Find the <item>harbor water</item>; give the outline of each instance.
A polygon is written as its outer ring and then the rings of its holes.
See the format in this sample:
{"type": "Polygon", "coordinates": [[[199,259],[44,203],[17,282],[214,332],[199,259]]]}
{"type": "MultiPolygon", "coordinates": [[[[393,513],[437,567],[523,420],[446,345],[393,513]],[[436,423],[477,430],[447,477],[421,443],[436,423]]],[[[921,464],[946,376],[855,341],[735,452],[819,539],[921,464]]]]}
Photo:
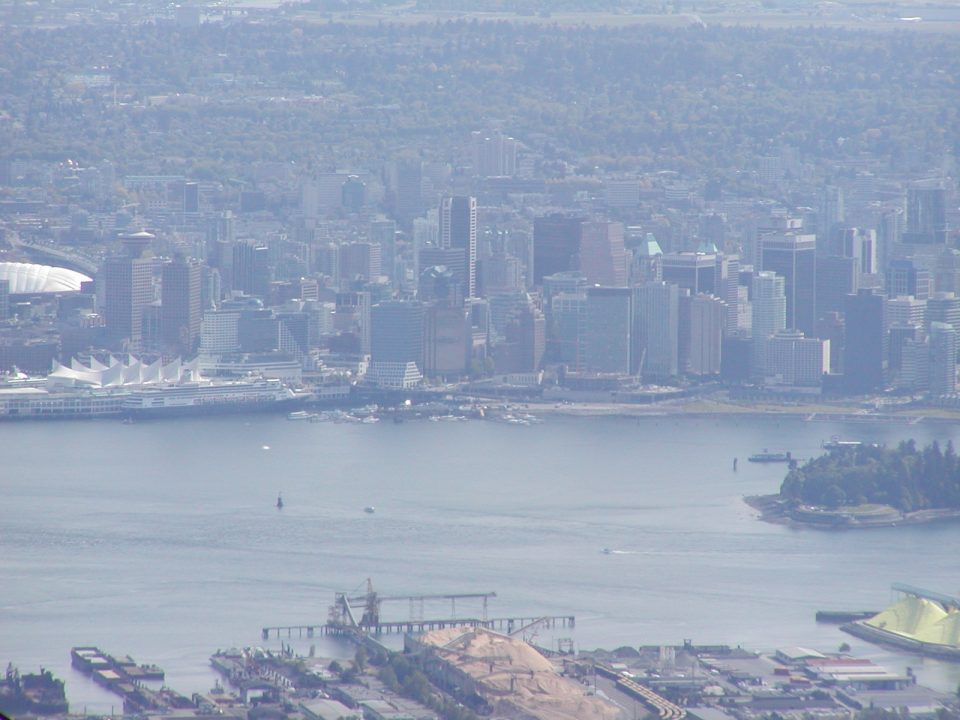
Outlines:
{"type": "MultiPolygon", "coordinates": [[[[797,645],[832,651],[844,642],[881,663],[912,666],[924,683],[952,691],[960,680],[960,666],[891,653],[846,636],[836,626],[815,624],[816,609],[880,609],[891,601],[890,584],[898,581],[955,594],[959,523],[839,532],[792,528],[760,522],[741,497],[777,491],[786,466],[748,463],[746,457],[766,449],[810,458],[830,436],[892,444],[902,439],[960,441],[960,426],[922,422],[918,424],[833,423],[760,416],[585,418],[547,416],[544,423],[527,426],[478,421],[353,424],[291,422],[266,414],[123,424],[112,421],[3,424],[0,472],[0,661],[30,672],[44,665],[66,680],[72,711],[108,712],[120,702],[70,667],[69,648],[87,644],[165,667],[168,685],[182,692],[206,691],[215,683],[208,657],[219,648],[254,645],[279,647],[281,640],[260,638],[265,625],[323,624],[335,591],[363,591],[368,576],[384,595],[493,592],[489,616],[576,615],[576,630],[542,630],[534,641],[547,647],[568,636],[581,648],[681,643],[726,644],[762,649],[797,645]]],[[[384,618],[479,616],[479,604],[384,602],[384,618]]],[[[330,638],[293,639],[296,650],[330,656],[351,652],[330,638]]]]}

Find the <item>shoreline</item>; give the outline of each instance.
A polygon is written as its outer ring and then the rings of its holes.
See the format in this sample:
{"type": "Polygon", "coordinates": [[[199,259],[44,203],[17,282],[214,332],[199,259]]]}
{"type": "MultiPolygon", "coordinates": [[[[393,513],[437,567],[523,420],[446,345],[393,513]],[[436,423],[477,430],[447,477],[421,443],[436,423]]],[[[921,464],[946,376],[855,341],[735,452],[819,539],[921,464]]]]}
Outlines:
{"type": "Polygon", "coordinates": [[[897,413],[874,413],[858,412],[858,407],[825,409],[821,406],[807,406],[801,407],[768,405],[760,406],[748,406],[718,401],[669,401],[647,404],[570,402],[559,404],[548,401],[527,401],[515,403],[526,406],[531,411],[547,415],[559,415],[573,417],[619,417],[630,419],[649,417],[713,417],[736,416],[761,418],[780,417],[787,419],[799,419],[809,422],[838,422],[872,424],[884,424],[895,423],[913,425],[923,422],[960,423],[960,412],[950,413],[938,408],[931,408],[923,412],[897,413]]]}
{"type": "Polygon", "coordinates": [[[757,520],[791,527],[824,530],[856,530],[907,525],[920,525],[960,520],[960,509],[928,509],[905,513],[889,506],[851,507],[831,509],[820,506],[797,506],[784,501],[779,494],[743,496],[744,503],[758,512],[757,520]]]}
{"type": "MultiPolygon", "coordinates": [[[[579,418],[603,417],[635,420],[642,418],[706,418],[737,417],[761,419],[780,418],[810,422],[827,422],[870,425],[883,424],[960,423],[960,407],[955,410],[938,407],[901,407],[885,411],[866,409],[863,402],[844,404],[793,404],[770,402],[747,403],[729,399],[721,392],[705,395],[667,398],[643,403],[621,402],[611,399],[596,400],[530,397],[526,398],[510,398],[480,395],[466,396],[459,390],[456,395],[444,397],[440,393],[420,392],[417,404],[443,405],[452,412],[461,408],[464,400],[487,409],[489,417],[495,417],[500,411],[509,412],[520,408],[540,415],[579,418]]],[[[7,414],[0,411],[0,422],[67,420],[123,420],[124,412],[117,410],[110,412],[82,413],[45,413],[7,414]]],[[[396,392],[384,397],[345,398],[336,402],[307,401],[306,405],[312,409],[352,409],[379,401],[384,412],[393,416],[397,409],[393,404],[398,402],[396,392]]],[[[183,413],[188,416],[251,414],[280,414],[289,408],[279,407],[239,408],[183,413]]],[[[140,419],[161,420],[166,418],[159,416],[140,419]]]]}

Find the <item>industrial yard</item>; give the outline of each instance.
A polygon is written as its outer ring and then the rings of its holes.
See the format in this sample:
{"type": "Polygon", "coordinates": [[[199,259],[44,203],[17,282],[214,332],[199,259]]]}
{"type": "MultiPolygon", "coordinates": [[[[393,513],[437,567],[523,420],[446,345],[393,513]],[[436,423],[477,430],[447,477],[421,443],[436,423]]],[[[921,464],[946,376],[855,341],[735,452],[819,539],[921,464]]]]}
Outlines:
{"type": "MultiPolygon", "coordinates": [[[[574,616],[489,617],[494,592],[401,596],[379,594],[368,579],[365,593],[336,592],[325,623],[267,626],[262,629],[263,640],[280,640],[280,646],[219,649],[209,660],[220,679],[210,691],[187,696],[161,685],[165,672],[155,665],[139,665],[128,656],[112,656],[94,647],[76,647],[71,652],[73,666],[119,697],[124,716],[144,718],[219,718],[291,720],[473,720],[486,717],[501,720],[625,720],[646,717],[668,720],[754,720],[775,715],[786,720],[850,718],[868,708],[939,717],[960,710],[957,696],[922,687],[910,669],[887,667],[848,651],[787,647],[763,653],[721,645],[698,645],[687,639],[678,645],[625,646],[610,650],[578,651],[571,637],[546,648],[537,644],[538,628],[574,628],[574,616]],[[312,643],[308,654],[299,653],[284,638],[316,637],[336,634],[355,650],[352,658],[318,657],[312,643]],[[397,603],[408,606],[411,618],[397,619],[397,603]],[[402,652],[388,638],[403,636],[402,652]],[[437,607],[449,607],[449,616],[433,611],[437,607]]],[[[955,614],[942,604],[938,615],[915,587],[899,586],[907,599],[868,619],[874,625],[913,618],[920,624],[955,614]],[[928,611],[907,617],[916,606],[928,611]]],[[[66,717],[66,703],[26,706],[19,673],[11,667],[0,703],[15,697],[28,714],[66,717]]],[[[835,610],[820,615],[831,618],[844,615],[835,610]]],[[[56,686],[59,681],[50,676],[46,685],[56,686]]]]}

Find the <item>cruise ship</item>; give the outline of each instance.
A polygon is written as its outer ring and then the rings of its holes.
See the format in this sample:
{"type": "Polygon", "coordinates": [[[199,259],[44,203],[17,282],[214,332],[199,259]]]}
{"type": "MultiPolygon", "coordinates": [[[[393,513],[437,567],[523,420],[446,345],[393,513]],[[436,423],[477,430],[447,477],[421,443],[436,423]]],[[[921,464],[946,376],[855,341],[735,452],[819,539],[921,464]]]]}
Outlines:
{"type": "Polygon", "coordinates": [[[216,382],[195,382],[147,387],[130,391],[122,404],[121,411],[124,416],[142,418],[215,413],[248,412],[291,409],[308,398],[308,393],[299,393],[287,387],[278,379],[259,379],[253,380],[243,380],[216,382]]]}

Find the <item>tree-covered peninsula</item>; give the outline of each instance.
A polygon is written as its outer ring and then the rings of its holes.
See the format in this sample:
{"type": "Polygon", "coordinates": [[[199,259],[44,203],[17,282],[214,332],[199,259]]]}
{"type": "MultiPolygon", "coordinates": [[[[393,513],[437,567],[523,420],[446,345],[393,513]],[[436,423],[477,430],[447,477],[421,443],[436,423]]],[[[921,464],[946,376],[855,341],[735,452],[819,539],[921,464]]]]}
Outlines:
{"type": "Polygon", "coordinates": [[[790,470],[780,489],[780,498],[788,502],[831,509],[872,504],[890,506],[906,514],[927,510],[960,510],[960,459],[949,441],[944,448],[936,441],[920,450],[912,439],[892,448],[866,444],[835,449],[790,470]]]}
{"type": "Polygon", "coordinates": [[[912,439],[892,448],[868,444],[846,444],[798,466],[792,466],[782,484],[778,494],[746,497],[745,501],[759,512],[762,520],[795,525],[836,529],[885,526],[960,518],[960,461],[951,442],[943,448],[937,441],[919,450],[912,439]]]}

